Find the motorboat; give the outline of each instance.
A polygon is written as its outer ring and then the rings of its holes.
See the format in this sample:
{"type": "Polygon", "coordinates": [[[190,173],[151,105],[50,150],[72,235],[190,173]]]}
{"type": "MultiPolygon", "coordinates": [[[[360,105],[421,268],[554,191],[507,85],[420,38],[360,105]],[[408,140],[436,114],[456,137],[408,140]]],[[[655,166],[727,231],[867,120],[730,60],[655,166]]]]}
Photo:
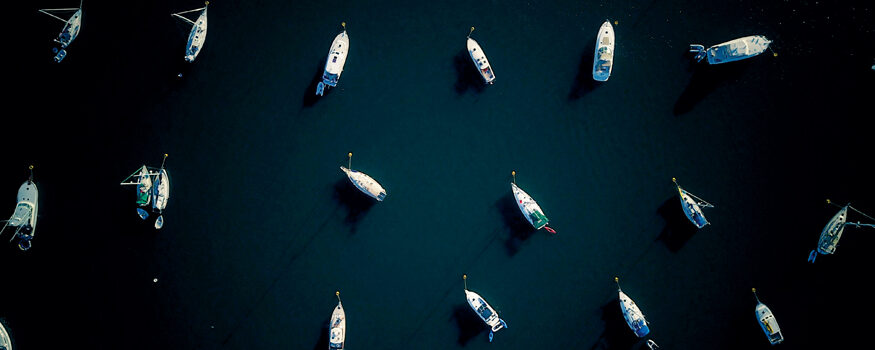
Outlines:
{"type": "Polygon", "coordinates": [[[779,326],[771,310],[759,300],[756,292],[756,288],[751,288],[757,301],[755,312],[757,320],[772,345],[781,343],[784,339],[779,326]]]}
{"type": "Polygon", "coordinates": [[[702,208],[707,207],[714,207],[714,206],[680,187],[677,183],[676,178],[672,178],[673,183],[675,184],[679,193],[681,206],[683,211],[686,216],[696,227],[700,229],[706,225],[710,224],[703,214],[702,208]]]}
{"type": "Polygon", "coordinates": [[[354,186],[364,193],[378,201],[383,201],[387,194],[386,190],[375,180],[365,173],[351,169],[351,161],[352,153],[349,153],[349,168],[341,166],[340,168],[347,176],[354,186]]]}
{"type": "Polygon", "coordinates": [[[339,290],[336,294],[338,300],[338,304],[334,309],[330,320],[329,333],[329,350],[343,350],[345,345],[346,323],[345,314],[339,295],[339,290]]]}
{"type": "Polygon", "coordinates": [[[528,222],[537,230],[543,228],[554,235],[556,231],[547,226],[549,221],[543,211],[534,199],[528,194],[515,184],[515,170],[511,173],[514,177],[511,187],[514,198],[521,212],[528,222]]]}
{"type": "Polygon", "coordinates": [[[1,321],[0,324],[0,350],[13,350],[12,343],[11,339],[3,323],[1,321]]]}
{"type": "Polygon", "coordinates": [[[615,277],[615,282],[617,283],[619,296],[619,301],[622,313],[627,324],[635,334],[639,338],[646,336],[650,331],[644,315],[634,301],[623,292],[619,285],[618,277],[615,277]]]}
{"type": "Polygon", "coordinates": [[[36,185],[33,181],[33,177],[32,172],[33,166],[30,166],[31,174],[29,178],[19,188],[17,195],[17,204],[11,217],[5,221],[5,225],[0,230],[1,235],[7,227],[15,228],[13,235],[9,240],[10,242],[18,238],[18,246],[20,250],[25,251],[31,248],[31,241],[35,234],[38,210],[38,190],[36,185]]]}
{"type": "MultiPolygon", "coordinates": [[[[872,217],[854,208],[849,204],[841,206],[839,211],[831,218],[822,231],[819,240],[817,248],[811,251],[809,255],[808,261],[812,263],[814,262],[818,254],[826,255],[835,253],[839,241],[843,233],[845,226],[849,225],[857,227],[875,227],[875,224],[869,224],[857,222],[847,222],[848,210],[850,209],[875,222],[872,217]]],[[[829,200],[827,200],[828,205],[833,203],[829,200]]]]}
{"type": "Polygon", "coordinates": [[[329,87],[336,87],[344,67],[347,58],[349,47],[349,39],[347,34],[345,22],[342,22],[343,31],[336,36],[333,41],[330,48],[321,82],[317,86],[316,94],[323,97],[325,90],[329,87]]]}
{"type": "Polygon", "coordinates": [[[55,48],[54,50],[56,54],[53,61],[60,63],[67,55],[66,49],[78,35],[81,29],[82,9],[82,1],[80,0],[80,5],[76,8],[39,9],[38,11],[61,21],[65,23],[58,36],[54,41],[59,44],[60,48],[55,48]],[[72,12],[70,17],[64,18],[57,15],[54,13],[69,13],[72,12]]]}
{"type": "Polygon", "coordinates": [[[473,26],[467,38],[467,50],[476,68],[481,76],[487,84],[493,84],[495,79],[495,74],[484,52],[477,41],[470,37],[471,33],[475,30],[473,26]]]}
{"type": "Polygon", "coordinates": [[[494,333],[504,328],[507,328],[507,324],[503,319],[499,318],[498,314],[480,295],[475,292],[468,290],[466,282],[467,276],[463,274],[463,278],[465,285],[465,293],[468,304],[485,324],[490,327],[489,337],[489,341],[492,342],[494,333]]]}
{"type": "Polygon", "coordinates": [[[615,36],[613,28],[610,22],[606,20],[602,25],[599,30],[597,37],[594,55],[593,70],[592,72],[594,80],[603,82],[608,80],[611,73],[614,59],[615,36]]]}
{"type": "Polygon", "coordinates": [[[761,35],[754,35],[740,38],[725,42],[705,49],[703,45],[695,44],[690,44],[690,52],[695,53],[695,59],[700,63],[703,59],[707,59],[708,64],[719,64],[741,60],[753,57],[759,55],[767,49],[772,41],[761,35]]]}
{"type": "Polygon", "coordinates": [[[173,16],[181,19],[192,25],[187,42],[185,57],[185,62],[193,62],[202,48],[206,38],[207,32],[207,8],[210,1],[206,1],[204,7],[200,8],[171,14],[173,16]],[[191,13],[194,12],[200,12],[199,16],[193,21],[181,15],[191,13]]]}

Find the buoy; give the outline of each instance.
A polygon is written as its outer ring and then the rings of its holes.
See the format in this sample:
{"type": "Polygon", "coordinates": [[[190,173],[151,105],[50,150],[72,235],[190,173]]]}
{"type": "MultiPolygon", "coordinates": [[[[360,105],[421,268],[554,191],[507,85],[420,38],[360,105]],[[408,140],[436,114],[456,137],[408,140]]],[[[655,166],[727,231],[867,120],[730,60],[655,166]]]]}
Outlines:
{"type": "Polygon", "coordinates": [[[614,280],[616,280],[614,281],[618,283],[618,277],[615,276],[614,280]]]}
{"type": "Polygon", "coordinates": [[[618,20],[615,20],[614,23],[614,25],[617,25],[618,24],[618,20]]]}
{"type": "Polygon", "coordinates": [[[831,201],[828,199],[826,199],[827,204],[831,204],[831,201]]]}
{"type": "Polygon", "coordinates": [[[777,57],[779,55],[775,52],[773,52],[773,57],[777,57]]]}
{"type": "Polygon", "coordinates": [[[474,28],[476,27],[472,26],[469,32],[468,37],[470,37],[470,36],[473,32],[476,29],[474,28]]]}
{"type": "Polygon", "coordinates": [[[673,182],[676,182],[676,178],[674,176],[672,179],[673,182]]]}
{"type": "Polygon", "coordinates": [[[35,167],[33,165],[29,165],[29,170],[31,170],[35,167]]]}
{"type": "Polygon", "coordinates": [[[515,171],[512,171],[512,175],[514,184],[515,184],[515,171]]]}
{"type": "Polygon", "coordinates": [[[184,77],[183,76],[183,74],[182,73],[178,73],[177,77],[180,78],[184,77]]]}
{"type": "Polygon", "coordinates": [[[344,22],[342,22],[342,26],[344,29],[345,31],[346,27],[346,23],[344,22]]]}
{"type": "Polygon", "coordinates": [[[465,274],[463,274],[463,277],[464,289],[467,290],[467,275],[465,274]]]}
{"type": "Polygon", "coordinates": [[[158,279],[159,278],[153,278],[153,283],[157,283],[158,279]]]}

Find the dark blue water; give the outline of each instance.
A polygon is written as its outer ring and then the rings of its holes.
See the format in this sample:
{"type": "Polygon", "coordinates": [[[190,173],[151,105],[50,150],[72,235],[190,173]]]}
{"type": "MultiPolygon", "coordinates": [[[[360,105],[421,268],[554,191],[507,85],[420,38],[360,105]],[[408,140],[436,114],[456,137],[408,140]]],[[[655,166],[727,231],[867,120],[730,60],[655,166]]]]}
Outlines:
{"type": "Polygon", "coordinates": [[[210,6],[208,40],[193,66],[182,62],[188,27],[168,14],[200,6],[198,1],[85,2],[82,30],[62,64],[51,63],[51,40],[61,23],[38,13],[36,9],[75,6],[66,0],[19,3],[6,11],[13,24],[5,32],[4,155],[0,211],[12,213],[15,193],[32,163],[40,193],[39,222],[33,249],[23,254],[1,237],[0,314],[20,349],[94,348],[99,349],[326,349],[327,322],[340,290],[348,318],[348,347],[354,349],[544,349],[548,348],[639,349],[644,346],[623,323],[616,297],[615,275],[651,321],[651,337],[666,349],[753,349],[770,347],[754,318],[753,286],[776,315],[790,349],[849,348],[866,342],[868,293],[875,230],[847,228],[836,255],[805,262],[822,228],[837,209],[824,203],[827,198],[875,214],[871,99],[875,90],[875,26],[872,2],[763,1],[473,2],[366,2],[214,1],[210,6]],[[141,164],[158,166],[165,152],[173,187],[162,230],[157,232],[135,215],[133,189],[116,185],[141,164]],[[686,52],[689,43],[711,45],[755,33],[774,39],[772,51],[746,61],[714,67],[694,66],[686,52]],[[351,49],[339,86],[318,100],[312,96],[327,50],[345,20],[351,49]],[[606,18],[616,22],[616,62],[609,82],[595,85],[590,74],[596,30],[606,18]],[[484,296],[510,324],[488,345],[487,332],[464,302],[461,274],[468,274],[468,287],[484,296]],[[559,235],[530,231],[513,202],[509,183],[514,169],[517,183],[539,202],[559,235]],[[717,206],[705,212],[713,224],[694,232],[680,210],[671,178],[717,206]],[[390,195],[377,205],[350,186],[340,169],[353,151],[353,166],[380,180],[390,195]],[[482,87],[463,48],[470,26],[497,73],[496,85],[482,87]]]}

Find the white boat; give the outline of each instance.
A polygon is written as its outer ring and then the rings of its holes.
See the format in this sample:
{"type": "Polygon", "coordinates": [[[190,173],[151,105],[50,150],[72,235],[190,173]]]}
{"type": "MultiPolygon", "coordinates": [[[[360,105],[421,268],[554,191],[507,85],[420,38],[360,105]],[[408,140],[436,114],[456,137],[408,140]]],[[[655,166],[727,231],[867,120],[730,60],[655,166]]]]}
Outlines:
{"type": "Polygon", "coordinates": [[[765,36],[757,35],[740,38],[716,45],[710,47],[706,50],[703,45],[697,44],[690,45],[690,52],[696,53],[695,60],[700,61],[707,58],[708,64],[719,64],[741,60],[753,57],[759,55],[767,49],[772,41],[768,40],[765,36]]]}
{"type": "Polygon", "coordinates": [[[701,228],[706,225],[710,224],[702,212],[702,208],[707,207],[714,207],[713,205],[697,197],[679,186],[676,181],[676,178],[671,178],[677,187],[679,194],[682,209],[686,216],[697,228],[701,228]]]}
{"type": "MultiPolygon", "coordinates": [[[[166,207],[170,192],[170,181],[167,171],[164,167],[165,162],[168,155],[165,154],[160,167],[156,168],[144,165],[136,171],[123,180],[119,185],[135,185],[137,189],[136,204],[141,207],[147,207],[151,206],[152,211],[159,214],[155,223],[155,228],[160,229],[163,225],[163,218],[161,214],[166,207]]],[[[140,218],[144,220],[149,217],[149,213],[145,210],[141,208],[137,208],[137,213],[140,218]]]]}
{"type": "Polygon", "coordinates": [[[514,180],[511,184],[512,193],[519,208],[525,218],[536,230],[543,228],[549,232],[554,234],[557,232],[549,227],[547,225],[549,221],[540,207],[532,197],[515,184],[515,171],[513,171],[514,180]]]}
{"type": "Polygon", "coordinates": [[[463,274],[463,279],[465,282],[465,293],[468,304],[485,324],[490,327],[489,340],[492,343],[494,333],[504,328],[507,328],[507,324],[503,319],[499,318],[498,313],[478,294],[467,289],[466,281],[467,276],[463,274]]]}
{"type": "Polygon", "coordinates": [[[153,205],[153,212],[157,212],[159,215],[154,225],[155,229],[162,229],[164,222],[162,213],[166,206],[169,199],[170,191],[170,182],[168,174],[164,166],[167,156],[165,153],[161,166],[155,174],[155,180],[153,188],[153,197],[152,201],[153,205]]]}
{"type": "Polygon", "coordinates": [[[779,326],[771,310],[758,299],[755,288],[751,288],[758,303],[755,309],[756,318],[771,344],[773,345],[781,343],[784,339],[779,326]]]}
{"type": "Polygon", "coordinates": [[[78,35],[81,28],[82,10],[82,1],[80,0],[80,4],[78,8],[39,9],[39,12],[46,14],[65,23],[64,26],[58,36],[54,41],[60,45],[60,49],[55,48],[56,55],[54,58],[55,62],[61,62],[66,55],[66,49],[78,35]],[[71,17],[65,19],[54,14],[51,12],[64,12],[68,13],[74,11],[71,17]]]}
{"type": "Polygon", "coordinates": [[[206,1],[204,7],[196,9],[175,13],[171,14],[171,15],[181,19],[192,25],[192,28],[188,38],[185,57],[185,62],[193,62],[199,53],[205,41],[207,33],[207,8],[210,1],[206,1]],[[196,12],[200,11],[198,18],[194,21],[180,15],[195,12],[196,12]]]}
{"type": "MultiPolygon", "coordinates": [[[[467,39],[467,50],[473,62],[479,73],[486,83],[493,84],[495,79],[495,74],[484,52],[476,40],[470,37],[470,32],[467,39]]],[[[474,32],[474,27],[472,27],[471,32],[474,32]]]]}
{"type": "MultiPolygon", "coordinates": [[[[20,187],[17,194],[17,203],[14,212],[0,231],[1,235],[7,227],[12,227],[16,228],[12,236],[9,240],[10,242],[18,238],[18,247],[23,251],[30,249],[32,240],[36,230],[38,207],[38,189],[32,179],[32,172],[30,178],[23,183],[20,187]]],[[[31,172],[33,167],[30,166],[31,172]]]]}
{"type": "Polygon", "coordinates": [[[618,277],[614,277],[618,287],[619,299],[621,310],[628,326],[630,327],[637,337],[645,337],[650,331],[644,315],[632,299],[627,296],[621,289],[618,281],[618,277]]]}
{"type": "Polygon", "coordinates": [[[386,190],[375,180],[367,174],[351,169],[351,159],[352,153],[349,153],[349,168],[343,167],[341,165],[340,169],[347,175],[349,179],[354,185],[357,188],[364,193],[378,201],[383,201],[387,194],[386,190]]]}
{"type": "MultiPolygon", "coordinates": [[[[817,248],[811,251],[809,255],[808,261],[812,263],[814,262],[818,254],[826,255],[832,254],[836,251],[837,245],[842,235],[845,226],[850,225],[857,227],[875,227],[875,224],[866,224],[858,222],[847,222],[848,209],[851,209],[875,222],[871,216],[867,215],[852,207],[849,202],[838,211],[826,225],[822,231],[819,240],[817,248]]],[[[827,203],[832,204],[828,199],[827,203]]]]}
{"type": "Polygon", "coordinates": [[[597,37],[594,55],[593,70],[592,72],[594,80],[603,82],[608,80],[612,70],[615,42],[615,37],[612,25],[606,20],[602,25],[599,30],[597,37]]]}
{"type": "Polygon", "coordinates": [[[340,350],[344,349],[345,343],[346,323],[345,314],[339,295],[339,291],[335,293],[339,301],[333,312],[330,320],[329,333],[329,350],[340,350]]]}
{"type": "Polygon", "coordinates": [[[11,339],[3,323],[1,321],[0,324],[0,350],[13,350],[12,343],[11,339]]]}
{"type": "Polygon", "coordinates": [[[346,30],[345,22],[342,22],[343,31],[335,37],[330,48],[321,82],[317,86],[316,95],[323,96],[326,88],[331,87],[336,87],[344,67],[347,58],[349,46],[349,39],[346,30]]]}

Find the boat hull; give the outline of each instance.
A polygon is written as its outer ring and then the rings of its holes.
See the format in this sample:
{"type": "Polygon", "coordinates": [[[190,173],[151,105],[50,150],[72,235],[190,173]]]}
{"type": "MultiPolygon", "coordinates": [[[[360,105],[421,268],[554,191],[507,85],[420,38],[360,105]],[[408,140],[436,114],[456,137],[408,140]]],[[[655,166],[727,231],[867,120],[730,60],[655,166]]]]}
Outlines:
{"type": "Polygon", "coordinates": [[[81,28],[81,24],[82,12],[81,7],[69,18],[56,40],[60,45],[62,49],[66,49],[78,35],[81,28]]]}
{"type": "Polygon", "coordinates": [[[511,183],[514,197],[519,209],[528,222],[536,229],[545,228],[549,221],[540,207],[526,192],[513,183],[511,183]]]}
{"type": "Polygon", "coordinates": [[[499,317],[497,312],[478,294],[469,290],[465,290],[467,303],[472,309],[485,324],[490,327],[492,332],[496,332],[501,329],[506,327],[506,323],[501,319],[499,317]]]}
{"type": "Polygon", "coordinates": [[[612,71],[612,69],[614,54],[615,38],[613,28],[609,21],[605,21],[600,28],[597,37],[594,55],[594,58],[592,74],[594,80],[603,82],[608,80],[612,71]]]}
{"type": "Polygon", "coordinates": [[[839,212],[835,214],[822,231],[818,245],[817,252],[821,254],[833,254],[842,235],[846,223],[848,206],[844,206],[839,212]]]}
{"type": "Polygon", "coordinates": [[[166,207],[167,203],[169,199],[170,187],[170,182],[168,174],[165,168],[160,170],[157,176],[157,179],[153,186],[153,209],[159,211],[163,211],[166,207]]]}
{"type": "Polygon", "coordinates": [[[645,337],[650,331],[647,322],[643,314],[633,300],[620,290],[619,293],[619,298],[621,310],[624,316],[624,318],[627,324],[637,337],[645,337]]]}
{"type": "Polygon", "coordinates": [[[495,74],[484,52],[478,43],[473,39],[469,37],[467,40],[467,48],[469,55],[478,71],[486,84],[493,84],[495,79],[495,74]]]}
{"type": "Polygon", "coordinates": [[[349,169],[341,166],[340,168],[348,177],[355,187],[364,193],[378,201],[383,201],[387,194],[386,190],[375,180],[368,175],[358,171],[349,169]]]}
{"type": "Polygon", "coordinates": [[[772,312],[766,305],[759,303],[756,307],[755,312],[758,322],[772,345],[781,343],[784,339],[779,326],[772,312]]]}
{"type": "Polygon", "coordinates": [[[344,309],[339,301],[332,314],[329,329],[329,350],[340,350],[344,349],[345,343],[346,322],[344,309]]]}
{"type": "Polygon", "coordinates": [[[8,332],[2,322],[0,322],[0,349],[11,350],[13,350],[12,343],[11,339],[8,333],[8,332]]]}
{"type": "Polygon", "coordinates": [[[700,229],[709,224],[708,220],[705,217],[700,206],[682,189],[678,187],[680,199],[681,206],[684,213],[690,222],[692,222],[696,227],[700,229]]]}
{"type": "Polygon", "coordinates": [[[348,53],[349,45],[349,39],[346,30],[337,35],[333,41],[330,48],[322,78],[322,85],[317,88],[317,95],[322,96],[327,87],[336,87],[344,68],[348,53]]]}
{"type": "Polygon", "coordinates": [[[766,50],[771,42],[765,36],[756,35],[739,38],[709,47],[705,53],[708,64],[720,64],[737,61],[757,56],[766,50]]]}
{"type": "Polygon", "coordinates": [[[196,59],[204,44],[206,38],[208,25],[207,18],[207,8],[205,7],[201,13],[193,26],[188,39],[187,44],[185,59],[186,62],[192,62],[196,59]]]}

